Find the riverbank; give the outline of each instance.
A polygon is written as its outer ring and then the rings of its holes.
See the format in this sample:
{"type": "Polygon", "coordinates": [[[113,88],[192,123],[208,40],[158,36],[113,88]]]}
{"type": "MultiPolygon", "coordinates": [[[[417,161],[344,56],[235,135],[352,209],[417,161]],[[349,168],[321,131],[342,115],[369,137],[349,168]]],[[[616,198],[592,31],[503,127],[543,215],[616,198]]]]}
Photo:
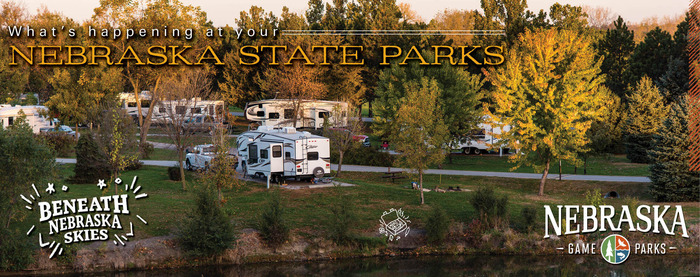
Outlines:
{"type": "MultiPolygon", "coordinates": [[[[467,233],[455,233],[458,226],[452,226],[448,241],[443,246],[427,246],[423,230],[415,230],[405,238],[396,243],[390,243],[386,246],[362,249],[355,246],[339,246],[328,240],[321,238],[308,239],[297,235],[291,237],[289,241],[277,250],[267,248],[256,231],[251,229],[241,230],[234,245],[219,256],[206,258],[189,258],[179,246],[175,236],[152,237],[131,242],[124,246],[116,246],[110,243],[96,242],[85,245],[80,249],[71,251],[65,256],[58,259],[48,259],[49,251],[37,250],[35,254],[35,264],[21,272],[5,272],[0,275],[13,274],[65,274],[175,269],[179,268],[193,270],[210,266],[250,265],[274,263],[340,261],[350,261],[363,258],[378,257],[395,257],[414,258],[426,256],[444,257],[448,259],[456,257],[482,257],[486,256],[505,257],[517,256],[526,257],[535,263],[573,258],[578,259],[577,264],[584,260],[603,260],[599,253],[592,253],[588,255],[570,255],[556,248],[570,244],[579,245],[588,242],[594,242],[599,245],[604,235],[570,236],[545,240],[537,233],[523,234],[507,228],[505,231],[491,230],[469,237],[467,233]]],[[[646,243],[664,243],[678,247],[680,251],[670,252],[665,255],[651,255],[631,254],[631,257],[652,260],[687,259],[696,261],[700,256],[698,246],[700,225],[693,225],[689,231],[693,236],[689,239],[683,239],[634,233],[623,233],[631,243],[642,240],[646,243]]],[[[700,275],[700,264],[685,264],[682,272],[700,275]]]]}

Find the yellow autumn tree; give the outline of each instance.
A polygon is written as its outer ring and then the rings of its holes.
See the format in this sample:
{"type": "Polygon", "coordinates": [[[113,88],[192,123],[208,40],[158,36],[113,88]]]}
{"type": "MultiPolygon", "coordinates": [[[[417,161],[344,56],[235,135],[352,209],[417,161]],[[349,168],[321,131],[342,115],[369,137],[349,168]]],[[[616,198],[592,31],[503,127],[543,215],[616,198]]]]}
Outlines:
{"type": "Polygon", "coordinates": [[[443,160],[447,152],[446,146],[449,139],[449,130],[442,117],[443,113],[439,101],[440,89],[436,80],[424,77],[418,80],[410,81],[405,84],[406,96],[401,100],[396,119],[397,132],[393,132],[390,138],[396,149],[400,154],[397,160],[398,166],[404,166],[418,174],[421,204],[425,204],[423,190],[423,173],[429,166],[437,164],[443,160]]]}
{"type": "Polygon", "coordinates": [[[517,163],[516,168],[522,165],[530,165],[542,172],[538,195],[543,195],[545,184],[551,163],[560,159],[570,161],[576,164],[580,163],[576,153],[581,153],[587,142],[586,133],[592,123],[602,112],[598,88],[605,78],[600,73],[600,60],[596,60],[592,40],[573,31],[552,29],[546,30],[540,29],[533,32],[527,31],[520,36],[516,45],[508,52],[505,65],[488,71],[488,77],[493,85],[492,100],[493,105],[485,109],[494,124],[509,125],[513,127],[501,135],[502,141],[509,148],[518,150],[519,154],[509,157],[512,161],[517,163]]]}

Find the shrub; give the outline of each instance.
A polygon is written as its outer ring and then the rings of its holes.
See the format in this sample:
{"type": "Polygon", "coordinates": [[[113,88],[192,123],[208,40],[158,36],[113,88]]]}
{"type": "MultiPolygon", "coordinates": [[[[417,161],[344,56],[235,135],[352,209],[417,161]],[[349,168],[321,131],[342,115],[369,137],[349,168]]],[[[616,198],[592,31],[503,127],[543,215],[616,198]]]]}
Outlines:
{"type": "Polygon", "coordinates": [[[143,159],[147,159],[149,158],[152,153],[153,155],[154,149],[155,149],[153,144],[149,142],[146,142],[141,149],[141,158],[143,159]]]}
{"type": "Polygon", "coordinates": [[[329,220],[326,229],[328,232],[329,238],[337,244],[349,244],[353,239],[351,232],[351,227],[357,224],[356,216],[354,212],[352,204],[349,197],[343,196],[338,204],[339,205],[332,205],[330,209],[333,215],[329,220]]]}
{"type": "Polygon", "coordinates": [[[16,271],[25,269],[27,266],[33,262],[33,257],[32,255],[34,246],[27,236],[22,233],[18,229],[12,230],[4,228],[0,228],[0,269],[5,270],[11,270],[16,271]]]}
{"type": "Polygon", "coordinates": [[[178,235],[180,243],[188,254],[194,256],[209,256],[219,254],[228,248],[235,239],[234,231],[231,223],[224,213],[216,200],[215,196],[209,191],[203,189],[197,192],[196,206],[194,211],[183,221],[183,226],[178,235]]]}
{"type": "Polygon", "coordinates": [[[41,140],[55,152],[57,157],[68,157],[75,148],[76,144],[74,137],[64,133],[41,133],[37,135],[41,140]]]}
{"type": "Polygon", "coordinates": [[[168,175],[170,180],[175,181],[181,181],[180,168],[175,166],[176,167],[168,167],[168,175]]]}
{"type": "Polygon", "coordinates": [[[475,208],[481,219],[493,227],[503,221],[506,221],[507,217],[507,212],[508,196],[498,197],[494,194],[494,190],[491,188],[478,188],[470,199],[471,205],[475,208]]]}
{"type": "Polygon", "coordinates": [[[587,204],[598,207],[599,206],[603,204],[603,197],[601,192],[600,189],[595,189],[593,190],[588,190],[585,195],[586,201],[587,204]]]}
{"type": "Polygon", "coordinates": [[[427,238],[429,243],[439,244],[443,243],[447,235],[449,228],[449,219],[446,214],[442,209],[438,207],[434,207],[430,216],[426,224],[426,228],[427,238]]]}
{"type": "Polygon", "coordinates": [[[284,216],[284,209],[281,204],[281,200],[278,193],[274,193],[270,198],[264,210],[263,211],[260,223],[260,234],[262,238],[269,246],[275,250],[287,240],[289,236],[289,228],[286,224],[284,216]]]}
{"type": "Polygon", "coordinates": [[[71,183],[83,184],[88,183],[97,183],[98,179],[109,179],[110,175],[109,167],[107,163],[107,159],[99,149],[97,142],[92,134],[83,134],[79,139],[76,148],[76,165],[74,169],[74,175],[70,180],[71,183]]]}
{"type": "Polygon", "coordinates": [[[529,232],[533,229],[536,222],[537,214],[537,210],[533,207],[527,206],[522,209],[521,214],[524,223],[523,230],[529,232]]]}
{"type": "Polygon", "coordinates": [[[138,170],[139,169],[142,167],[143,163],[139,160],[135,158],[126,161],[127,163],[125,169],[124,167],[124,171],[138,170]]]}

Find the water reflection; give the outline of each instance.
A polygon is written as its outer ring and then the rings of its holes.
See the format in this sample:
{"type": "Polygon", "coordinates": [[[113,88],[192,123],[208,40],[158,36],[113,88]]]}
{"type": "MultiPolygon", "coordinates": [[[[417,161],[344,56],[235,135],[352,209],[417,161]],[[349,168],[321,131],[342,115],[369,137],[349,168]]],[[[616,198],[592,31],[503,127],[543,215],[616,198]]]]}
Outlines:
{"type": "Polygon", "coordinates": [[[107,276],[127,277],[156,276],[181,277],[210,276],[353,276],[511,276],[676,276],[700,275],[700,256],[667,255],[663,256],[631,256],[623,265],[609,265],[599,255],[578,257],[574,256],[440,256],[397,258],[369,258],[334,261],[322,261],[298,263],[272,263],[235,266],[215,266],[168,270],[141,271],[105,274],[107,276]]]}

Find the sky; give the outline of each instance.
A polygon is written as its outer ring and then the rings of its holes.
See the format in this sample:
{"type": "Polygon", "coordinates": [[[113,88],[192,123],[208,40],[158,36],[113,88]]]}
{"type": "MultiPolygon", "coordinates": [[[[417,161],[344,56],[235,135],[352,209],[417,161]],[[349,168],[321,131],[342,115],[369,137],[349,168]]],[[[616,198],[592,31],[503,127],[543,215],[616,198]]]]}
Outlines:
{"type": "MultiPolygon", "coordinates": [[[[528,9],[535,11],[542,9],[548,11],[550,6],[556,2],[578,6],[582,5],[606,7],[616,14],[620,15],[627,21],[638,22],[645,18],[655,16],[662,18],[666,16],[675,16],[684,13],[690,2],[686,0],[573,0],[566,1],[542,0],[528,0],[528,9]]],[[[267,11],[272,11],[275,15],[280,16],[283,5],[289,7],[292,12],[304,13],[308,5],[308,0],[181,0],[184,4],[198,5],[206,12],[209,19],[213,21],[215,26],[222,26],[226,25],[235,26],[234,19],[239,17],[240,10],[247,10],[253,5],[261,6],[267,11]]],[[[62,12],[64,15],[79,21],[87,19],[92,15],[93,9],[99,5],[99,0],[14,0],[23,4],[33,13],[42,5],[46,5],[50,10],[62,12]]],[[[441,11],[448,9],[469,10],[480,9],[480,0],[397,0],[397,3],[408,3],[424,20],[428,21],[441,11]]]]}

